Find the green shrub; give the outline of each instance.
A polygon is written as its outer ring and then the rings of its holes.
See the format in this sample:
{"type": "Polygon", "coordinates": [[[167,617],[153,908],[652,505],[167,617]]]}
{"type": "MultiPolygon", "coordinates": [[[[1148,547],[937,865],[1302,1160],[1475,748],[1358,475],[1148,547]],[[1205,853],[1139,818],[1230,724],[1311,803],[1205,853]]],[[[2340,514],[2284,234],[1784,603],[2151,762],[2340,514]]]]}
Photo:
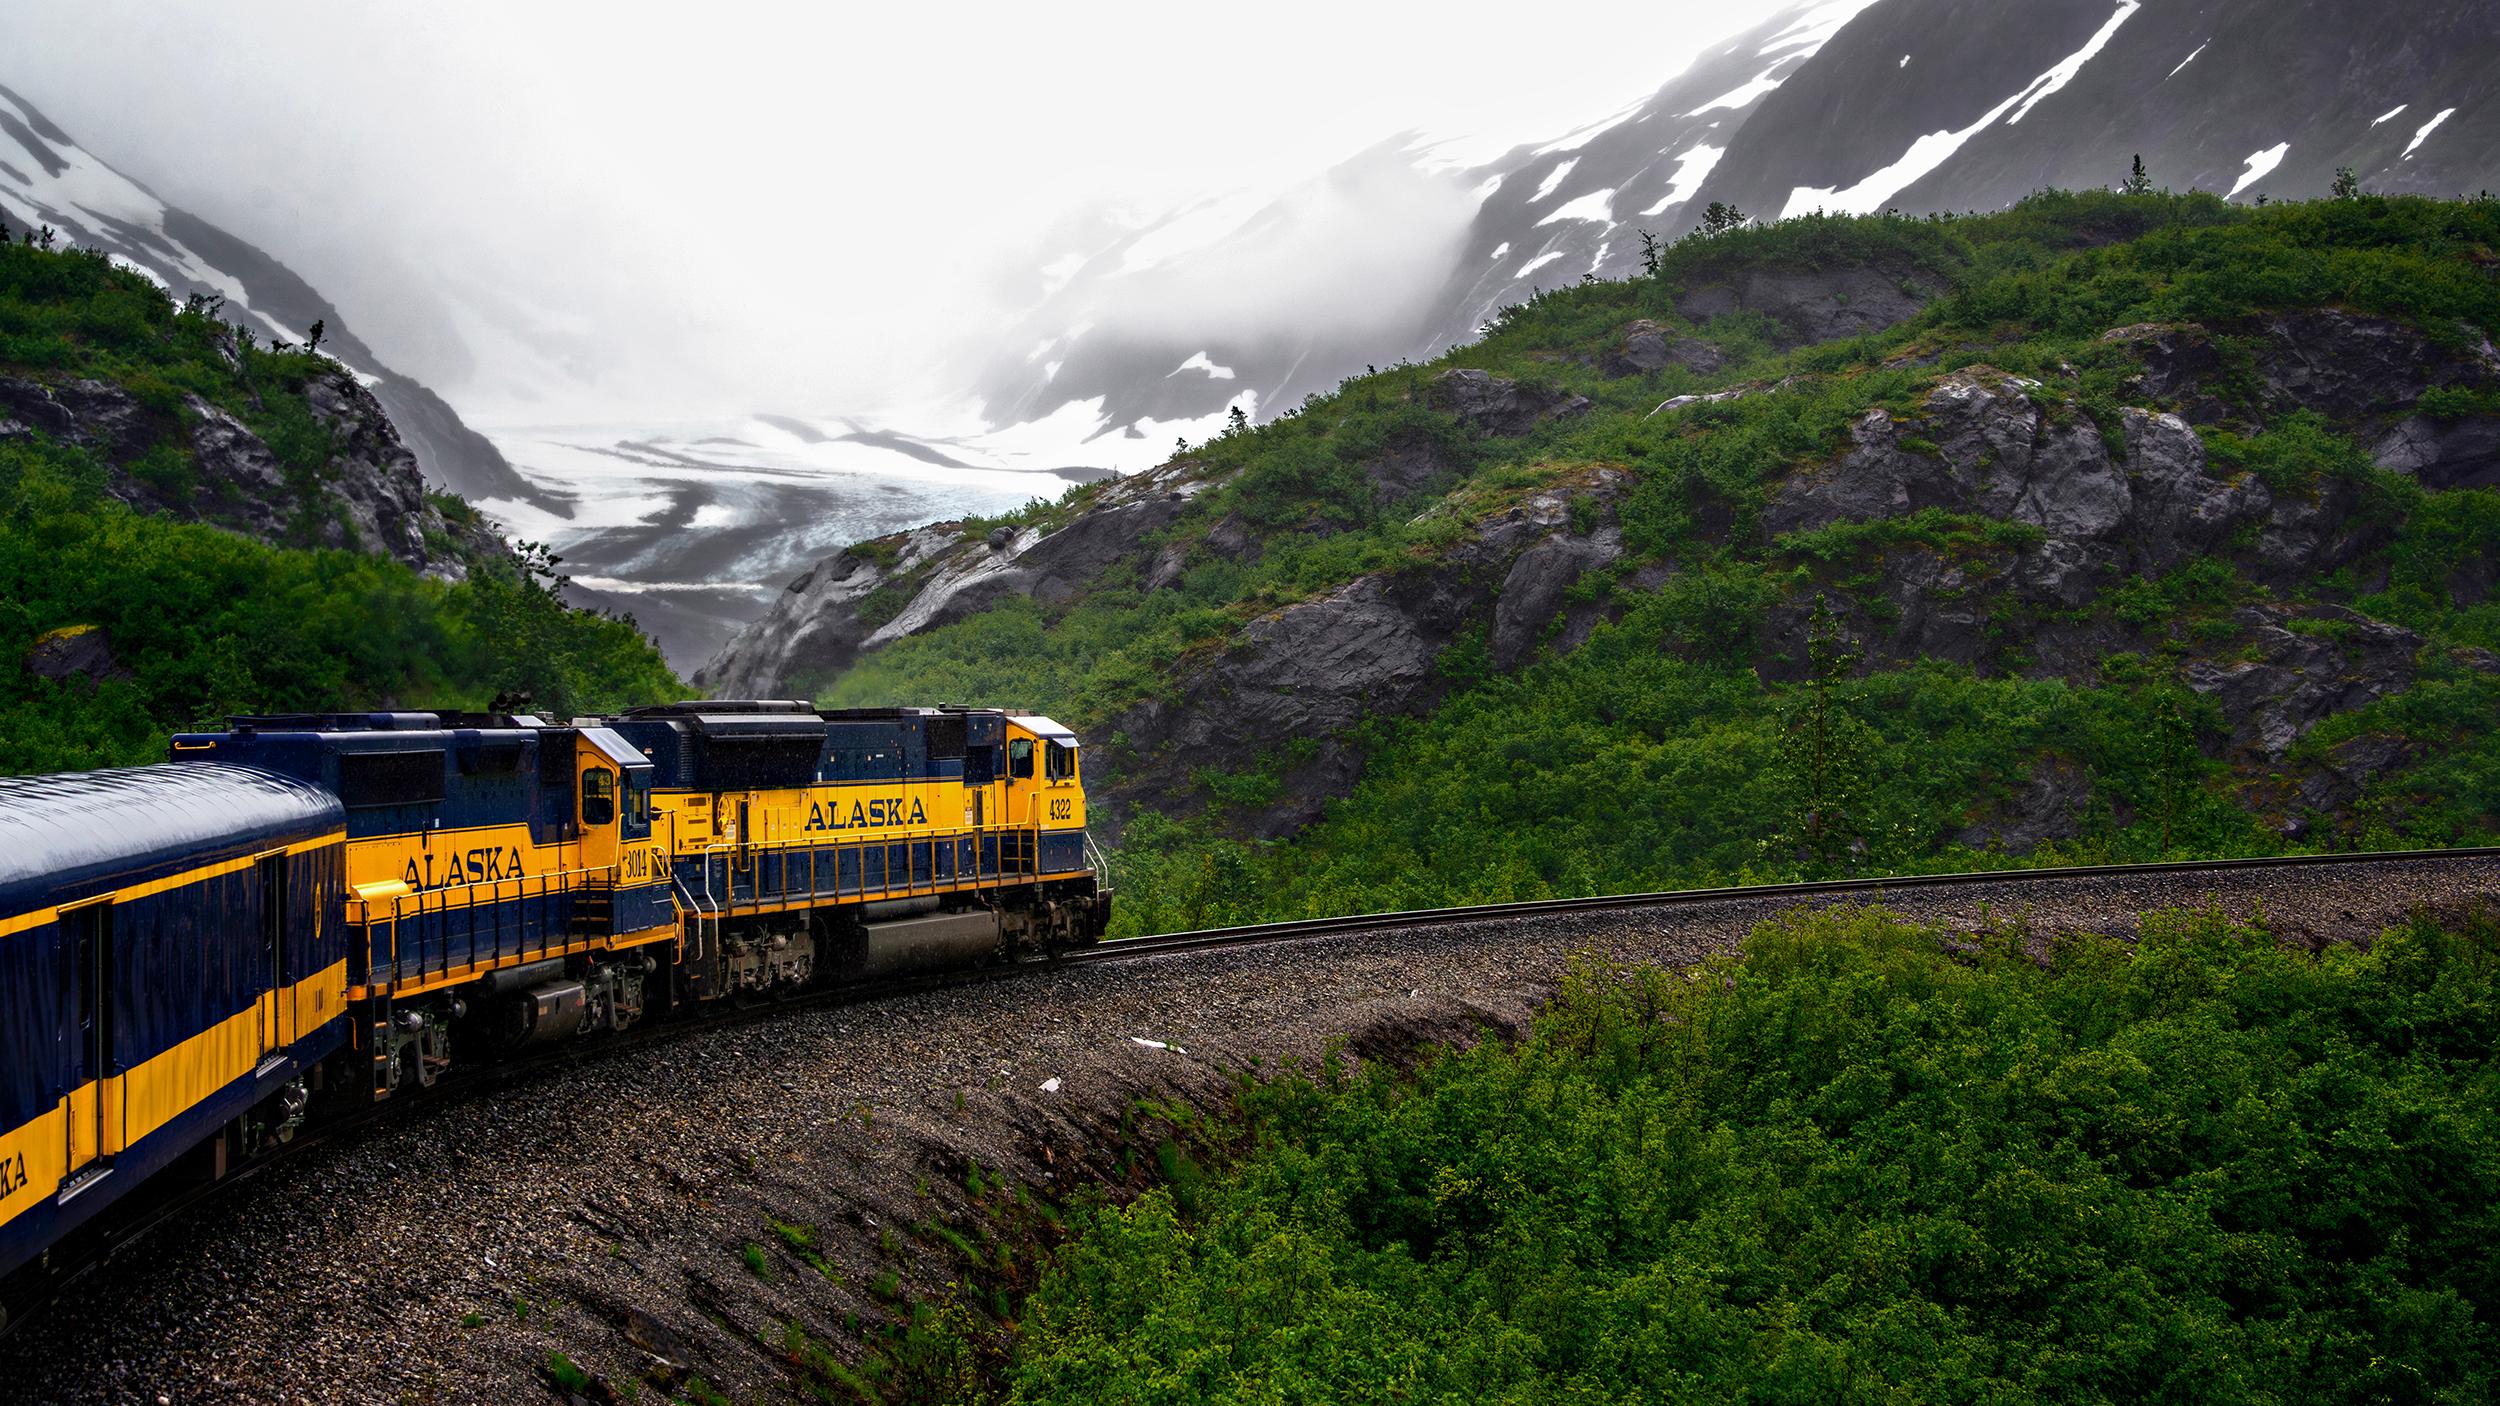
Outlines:
{"type": "Polygon", "coordinates": [[[1238,1117],[1202,1130],[1230,1161],[1182,1197],[1163,1189],[1084,1214],[1027,1304],[1006,1385],[1016,1401],[2281,1400],[2485,1401],[2500,1384],[2493,1235],[2500,1232],[2499,934],[2485,917],[2450,932],[2418,921],[2362,948],[2306,954],[2208,913],[2148,917],[2137,943],[2081,937],[2028,953],[2016,933],[1973,940],[1863,912],[1792,917],[1756,930],[1739,957],[1687,971],[1579,969],[1524,1042],[1441,1054],[1409,1080],[1381,1064],[1242,1083],[1238,1117]]]}

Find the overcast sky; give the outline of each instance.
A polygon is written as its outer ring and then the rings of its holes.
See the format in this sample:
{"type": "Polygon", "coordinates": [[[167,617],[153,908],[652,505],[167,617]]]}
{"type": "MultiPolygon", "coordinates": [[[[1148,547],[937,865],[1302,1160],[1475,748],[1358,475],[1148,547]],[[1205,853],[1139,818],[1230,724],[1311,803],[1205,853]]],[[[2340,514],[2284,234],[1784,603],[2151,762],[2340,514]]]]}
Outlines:
{"type": "Polygon", "coordinates": [[[1646,95],[1705,45],[1777,7],[1761,2],[1343,4],[835,5],[217,3],[213,0],[81,0],[0,7],[0,76],[106,162],[283,259],[333,299],[383,358],[439,385],[474,418],[547,415],[788,407],[816,413],[928,398],[939,357],[995,319],[1014,272],[1057,258],[1049,236],[1088,210],[1162,211],[1200,195],[1285,187],[1405,128],[1465,139],[1476,155],[1554,136],[1646,95]]]}

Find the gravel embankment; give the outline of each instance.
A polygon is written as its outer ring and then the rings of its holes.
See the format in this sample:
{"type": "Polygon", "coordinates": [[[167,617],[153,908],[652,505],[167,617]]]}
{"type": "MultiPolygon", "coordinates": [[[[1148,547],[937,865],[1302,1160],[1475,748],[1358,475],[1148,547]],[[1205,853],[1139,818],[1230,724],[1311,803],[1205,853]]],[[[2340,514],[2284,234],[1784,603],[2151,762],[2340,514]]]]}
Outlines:
{"type": "MultiPolygon", "coordinates": [[[[794,1320],[835,1338],[846,1313],[873,1308],[865,1286],[900,1248],[922,1288],[948,1271],[907,1229],[960,1207],[967,1161],[1042,1190],[1097,1176],[1107,1132],[1137,1096],[1218,1094],[1232,1069],[1318,1055],[1335,1038],[1374,1053],[1519,1029],[1576,954],[1681,964],[1728,945],[1784,905],[1747,901],[1650,912],[1465,924],[1034,972],[1007,980],[701,1032],[627,1057],[593,1058],[488,1098],[451,1102],[326,1147],[235,1191],[82,1284],[48,1315],[0,1346],[0,1402],[491,1403],[559,1400],[538,1374],[551,1349],[622,1382],[641,1376],[656,1355],[692,1365],[736,1401],[773,1399],[781,1367],[762,1343],[794,1320]],[[767,1216],[814,1226],[843,1283],[807,1271],[765,1229],[767,1216]],[[772,1275],[760,1279],[740,1259],[747,1243],[765,1245],[772,1275]]],[[[2500,898],[2500,868],[2485,860],[2063,882],[2013,875],[1977,888],[1901,891],[1886,905],[1909,916],[1975,928],[2024,921],[2035,932],[2131,932],[2144,910],[2212,903],[2303,943],[2366,939],[2420,905],[2442,912],[2500,898]]]]}

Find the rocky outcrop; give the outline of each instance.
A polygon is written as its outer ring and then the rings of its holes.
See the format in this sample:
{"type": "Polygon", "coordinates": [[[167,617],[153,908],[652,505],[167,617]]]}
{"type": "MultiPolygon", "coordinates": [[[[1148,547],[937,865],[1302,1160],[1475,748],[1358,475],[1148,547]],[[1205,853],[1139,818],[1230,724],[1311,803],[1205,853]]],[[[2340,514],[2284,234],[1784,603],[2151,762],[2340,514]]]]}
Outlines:
{"type": "Polygon", "coordinates": [[[1276,765],[1280,738],[1301,743],[1279,777],[1278,797],[1245,820],[1257,834],[1282,837],[1317,818],[1326,801],[1351,785],[1362,764],[1349,736],[1363,719],[1425,712],[1454,684],[1442,665],[1447,652],[1480,629],[1489,662],[1497,669],[1515,669],[1549,641],[1559,651],[1576,647],[1603,616],[1602,605],[1568,601],[1571,586],[1620,560],[1624,551],[1612,506],[1629,485],[1628,475],[1604,469],[1581,481],[1537,491],[1475,523],[1467,540],[1408,570],[1370,574],[1247,623],[1220,653],[1190,666],[1167,696],[1137,705],[1108,724],[1117,801],[1174,814],[1191,813],[1205,804],[1196,780],[1202,772],[1238,772],[1276,765]]]}
{"type": "Polygon", "coordinates": [[[479,553],[501,553],[504,545],[482,526],[450,523],[432,501],[415,459],[372,394],[344,369],[334,368],[307,381],[303,393],[313,419],[333,439],[329,455],[309,482],[291,477],[267,441],[239,416],[194,394],[181,397],[178,411],[151,405],[117,383],[92,379],[49,380],[0,374],[0,439],[34,434],[91,453],[107,467],[106,493],[142,512],[216,525],[277,545],[340,547],[384,554],[433,575],[457,580],[479,553]]]}
{"type": "Polygon", "coordinates": [[[1677,313],[1696,325],[1736,311],[1760,314],[1777,328],[1776,339],[1784,346],[1818,343],[1880,331],[1913,318],[1946,287],[1941,278],[1925,269],[1856,264],[1820,269],[1750,267],[1725,279],[1687,288],[1677,297],[1677,313]]]}
{"type": "MultiPolygon", "coordinates": [[[[2167,640],[2190,647],[2177,678],[2217,704],[2230,730],[2227,748],[2245,772],[2276,771],[2317,724],[2411,688],[2425,641],[2409,630],[2333,605],[2247,604],[2221,628],[2174,640],[2165,620],[2120,619],[2092,607],[2106,590],[2214,560],[2231,563],[2251,593],[2301,594],[2324,575],[2371,561],[2393,530],[2383,517],[2362,511],[2362,487],[2334,477],[2271,488],[2253,475],[2211,462],[2199,433],[2177,414],[2137,407],[2119,410],[2115,436],[2035,382],[1982,366],[1943,375],[1911,416],[1871,409],[1852,426],[1849,448],[1833,462],[1794,474],[1777,488],[1764,519],[1774,536],[1907,518],[1934,509],[1976,525],[1997,521],[2032,530],[1953,548],[1873,537],[1875,560],[1855,562],[1851,587],[1830,592],[1869,668],[1926,657],[2095,685],[2107,657],[2167,640]]],[[[1959,839],[2018,851],[2071,835],[2083,801],[2080,776],[2048,760],[2023,788],[1982,805],[1959,839]]],[[[1801,593],[1766,614],[1756,665],[1767,679],[1801,679],[1813,593],[1801,593]]],[[[2348,802],[2393,752],[2348,744],[2298,782],[2299,805],[2348,802]]],[[[2371,391],[2339,371],[2315,375],[2344,410],[2368,414],[2371,391]]],[[[2192,350],[2198,343],[2173,328],[2125,330],[2142,345],[2192,350]]],[[[2488,590],[2491,562],[2460,561],[2456,588],[2488,590]]],[[[2193,393],[2196,381],[2163,382],[2193,393]]],[[[2186,355],[2161,365],[2197,365],[2186,355]]]]}
{"type": "MultiPolygon", "coordinates": [[[[1205,464],[1179,460],[1112,483],[1082,512],[1061,523],[967,533],[961,523],[943,523],[848,548],[796,578],[763,618],[739,633],[692,677],[712,695],[726,697],[784,696],[844,671],[864,653],[910,634],[959,621],[1014,595],[1058,605],[1088,589],[1115,566],[1130,566],[1149,584],[1171,585],[1188,557],[1185,545],[1174,550],[1155,541],[1214,480],[1205,464]]],[[[1234,545],[1248,551],[1254,544],[1236,522],[1234,545]]]]}
{"type": "Polygon", "coordinates": [[[91,692],[101,683],[130,680],[134,675],[116,656],[109,633],[99,626],[79,625],[52,630],[40,636],[29,650],[25,660],[26,672],[37,678],[68,684],[82,691],[91,692]]]}
{"type": "Polygon", "coordinates": [[[2025,854],[2045,843],[2074,839],[2082,833],[2081,821],[2092,794],[2087,770],[2066,757],[2047,757],[2038,762],[2020,787],[2010,794],[1984,803],[1953,838],[1955,843],[1975,849],[2025,854]]]}
{"type": "Polygon", "coordinates": [[[2219,702],[2233,727],[2231,746],[2266,762],[2279,762],[2299,739],[2327,717],[2359,708],[2411,686],[2423,640],[2411,631],[2334,606],[2296,611],[2284,606],[2262,605],[2242,609],[2234,620],[2248,630],[2248,641],[2239,655],[2226,659],[2191,659],[2182,666],[2181,678],[2190,688],[2219,702]]]}
{"type": "Polygon", "coordinates": [[[2231,555],[2259,581],[2290,586],[2345,565],[2386,540],[2386,527],[2354,512],[2359,490],[2335,478],[2280,496],[2247,473],[2215,473],[2197,432],[2175,414],[2125,408],[2116,427],[2123,448],[2114,453],[2101,426],[2069,404],[2043,404],[2038,382],[1975,366],[1941,377],[1914,418],[1899,422],[1882,409],[1868,411],[1851,429],[1851,448],[1833,464],[1793,475],[1778,488],[1764,520],[1773,535],[1810,532],[1839,523],[1901,518],[1931,509],[2036,528],[2038,541],[2015,554],[2000,585],[2040,611],[2072,610],[2088,603],[2104,586],[2129,576],[2159,576],[2204,555],[2231,555]]]}
{"type": "Polygon", "coordinates": [[[2373,460],[2381,467],[2408,474],[2429,489],[2500,488],[2500,415],[2484,414],[2444,417],[2415,414],[2397,419],[2378,436],[2372,447],[2373,460]]]}
{"type": "Polygon", "coordinates": [[[1701,339],[1671,333],[1654,321],[1643,318],[1627,324],[1620,330],[1617,343],[1601,355],[1598,362],[1600,373],[1612,379],[1656,372],[1670,365],[1680,365],[1701,376],[1713,375],[1725,367],[1725,358],[1715,346],[1701,339]]]}
{"type": "Polygon", "coordinates": [[[1427,388],[1427,403],[1454,416],[1463,426],[1492,436],[1511,437],[1522,436],[1546,421],[1586,414],[1591,403],[1584,397],[1556,388],[1535,386],[1477,370],[1449,370],[1434,378],[1427,388]]]}
{"type": "Polygon", "coordinates": [[[2138,324],[2111,330],[2101,341],[2126,348],[2145,368],[2126,383],[2130,397],[2174,407],[2189,423],[2265,425],[2299,410],[2313,411],[2357,435],[2380,467],[2407,473],[2429,488],[2486,487],[2500,482],[2500,415],[2472,412],[2448,416],[2423,413],[2418,406],[2432,391],[2500,392],[2500,352],[2479,332],[2461,327],[2443,339],[2400,320],[2333,309],[2314,309],[2256,319],[2220,333],[2195,323],[2138,324]]]}

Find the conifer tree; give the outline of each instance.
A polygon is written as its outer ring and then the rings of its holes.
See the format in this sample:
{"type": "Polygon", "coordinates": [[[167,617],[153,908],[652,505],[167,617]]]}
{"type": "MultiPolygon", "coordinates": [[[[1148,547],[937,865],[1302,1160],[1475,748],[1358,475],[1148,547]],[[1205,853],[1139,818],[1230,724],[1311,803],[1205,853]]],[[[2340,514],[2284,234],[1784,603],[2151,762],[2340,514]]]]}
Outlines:
{"type": "Polygon", "coordinates": [[[2139,152],[2133,157],[2130,173],[2120,186],[2120,193],[2130,195],[2144,195],[2152,193],[2153,187],[2139,152]]]}

